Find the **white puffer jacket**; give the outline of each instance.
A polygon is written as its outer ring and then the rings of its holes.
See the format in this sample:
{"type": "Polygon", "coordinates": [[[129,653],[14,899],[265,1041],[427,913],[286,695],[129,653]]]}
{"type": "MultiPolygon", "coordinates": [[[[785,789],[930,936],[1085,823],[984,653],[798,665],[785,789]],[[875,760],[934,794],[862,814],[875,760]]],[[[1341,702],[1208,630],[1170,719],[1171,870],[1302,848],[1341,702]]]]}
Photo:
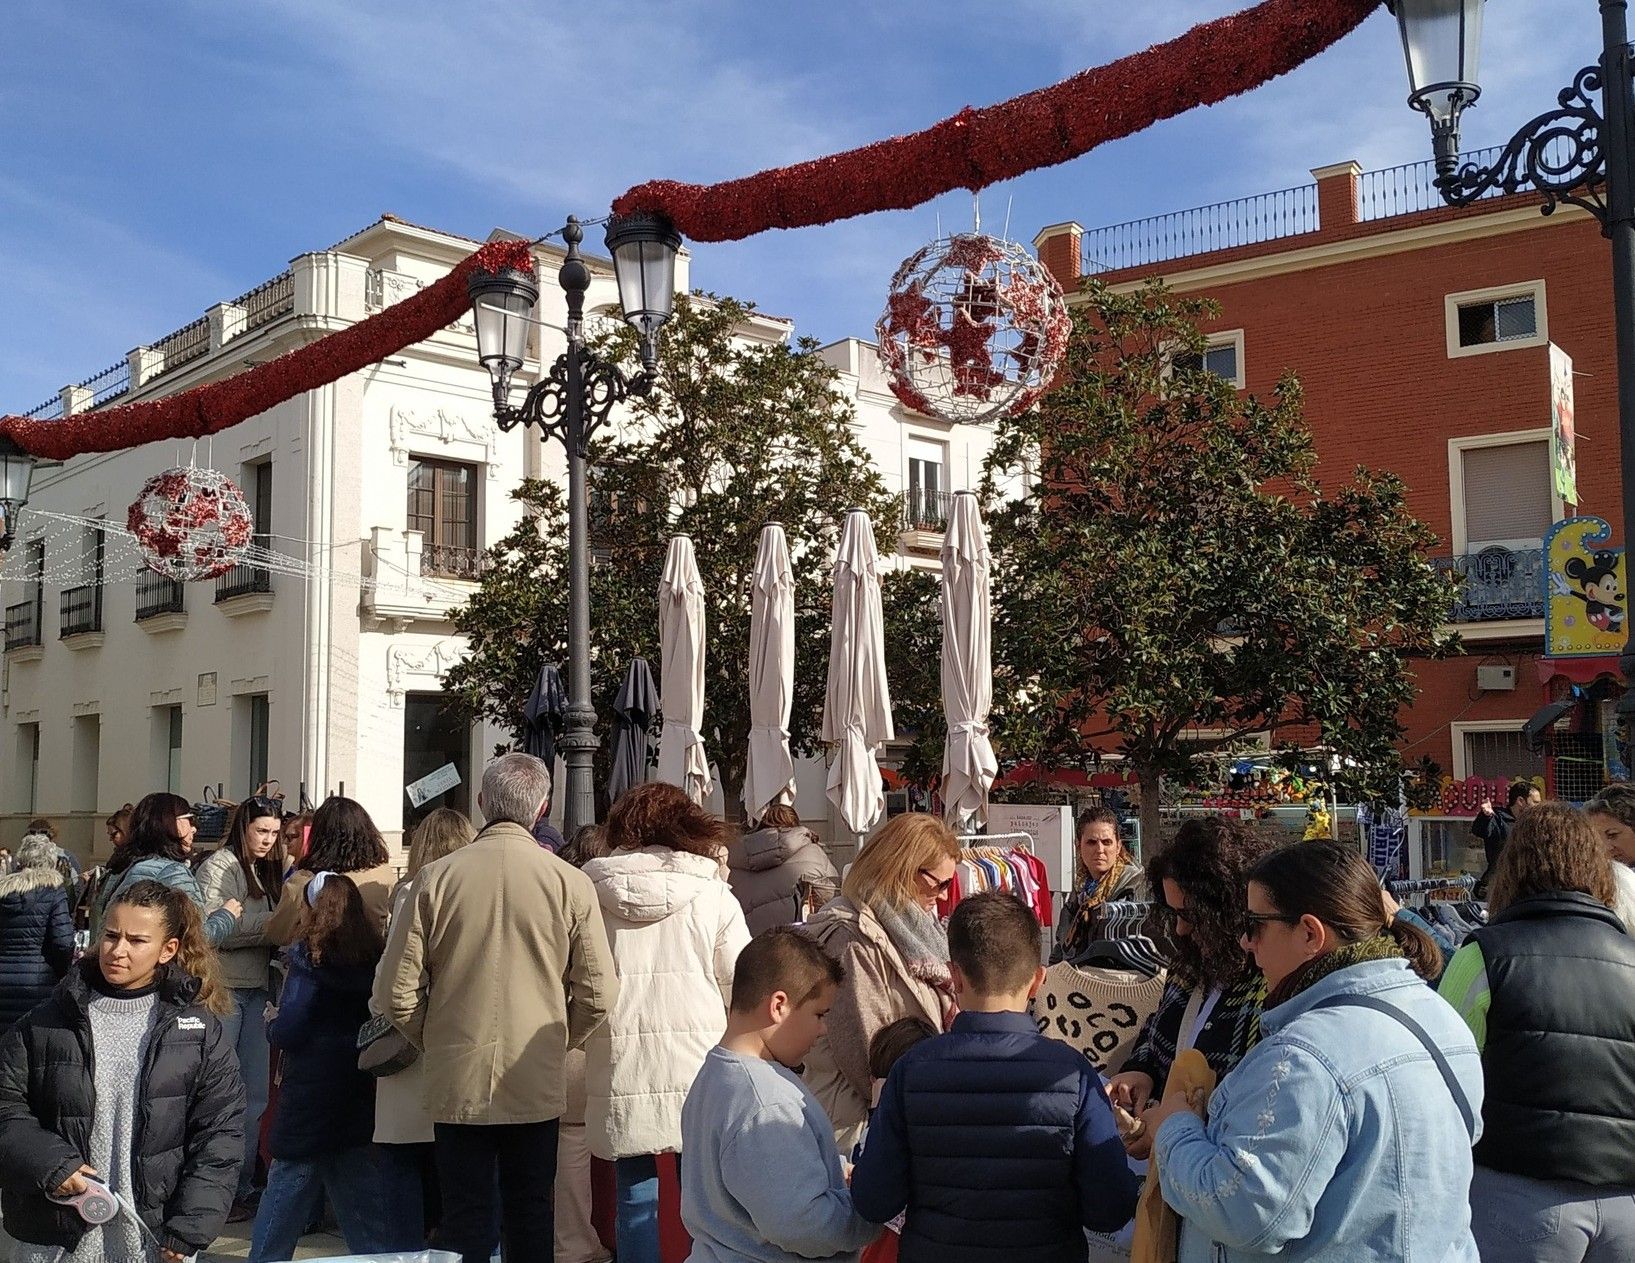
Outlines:
{"type": "Polygon", "coordinates": [[[740,906],[713,859],[653,846],[587,862],[582,870],[596,887],[621,987],[610,1018],[588,1042],[586,1132],[593,1154],[605,1160],[680,1150],[682,1104],[707,1054],[723,1034],[736,959],[750,937],[740,906]]]}

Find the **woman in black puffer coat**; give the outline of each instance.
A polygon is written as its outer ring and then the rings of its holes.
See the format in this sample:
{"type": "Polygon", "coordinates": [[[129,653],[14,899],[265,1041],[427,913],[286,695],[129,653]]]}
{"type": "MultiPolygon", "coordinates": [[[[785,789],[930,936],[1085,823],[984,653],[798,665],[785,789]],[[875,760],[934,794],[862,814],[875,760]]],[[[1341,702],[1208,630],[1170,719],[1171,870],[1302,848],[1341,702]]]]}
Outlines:
{"type": "Polygon", "coordinates": [[[0,878],[0,1034],[10,1030],[24,1015],[48,998],[67,972],[73,958],[74,932],[67,894],[56,865],[57,847],[48,838],[32,835],[18,848],[18,870],[0,878]]]}
{"type": "Polygon", "coordinates": [[[67,1263],[114,1258],[174,1262],[202,1252],[220,1234],[233,1196],[242,1155],[243,1090],[233,1047],[216,1016],[229,1004],[197,911],[184,894],[148,880],[129,884],[110,906],[99,951],[73,968],[52,996],[0,1038],[0,1208],[18,1263],[67,1263]],[[97,1228],[87,1225],[74,1208],[51,1199],[84,1191],[87,1175],[100,1178],[133,1203],[159,1248],[125,1215],[97,1228]]]}

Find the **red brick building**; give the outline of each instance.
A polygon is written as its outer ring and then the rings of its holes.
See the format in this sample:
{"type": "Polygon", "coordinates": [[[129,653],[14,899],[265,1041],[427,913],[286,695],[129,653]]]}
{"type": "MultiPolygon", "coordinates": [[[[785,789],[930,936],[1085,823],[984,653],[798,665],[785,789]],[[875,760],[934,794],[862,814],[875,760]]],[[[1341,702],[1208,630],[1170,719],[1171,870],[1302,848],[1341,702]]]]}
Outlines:
{"type": "Polygon", "coordinates": [[[1087,232],[1074,223],[1048,226],[1034,239],[1041,258],[1072,293],[1087,274],[1122,288],[1156,275],[1177,290],[1207,294],[1221,304],[1206,364],[1248,391],[1267,394],[1287,369],[1301,378],[1323,477],[1347,478],[1358,463],[1396,472],[1410,487],[1410,507],[1442,539],[1443,563],[1468,574],[1457,624],[1467,655],[1419,665],[1420,698],[1407,716],[1404,753],[1411,764],[1426,754],[1454,777],[1547,774],[1553,791],[1578,799],[1601,783],[1603,700],[1618,692],[1612,661],[1545,662],[1541,538],[1552,523],[1574,511],[1551,490],[1549,343],[1560,345],[1575,361],[1579,512],[1606,517],[1621,545],[1615,360],[1608,250],[1592,217],[1568,206],[1544,217],[1534,196],[1497,197],[1457,211],[1440,205],[1429,162],[1368,174],[1346,163],[1315,170],[1312,185],[1087,232]],[[1575,680],[1586,695],[1555,730],[1551,758],[1527,750],[1521,727],[1548,700],[1568,694],[1575,680]]]}

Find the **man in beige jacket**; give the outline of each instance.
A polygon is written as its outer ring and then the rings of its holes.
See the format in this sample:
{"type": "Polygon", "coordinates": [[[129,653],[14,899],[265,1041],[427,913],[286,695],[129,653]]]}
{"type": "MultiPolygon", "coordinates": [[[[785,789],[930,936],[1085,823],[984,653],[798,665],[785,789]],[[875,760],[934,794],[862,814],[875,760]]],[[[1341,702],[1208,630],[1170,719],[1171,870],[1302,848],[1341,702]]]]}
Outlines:
{"type": "Polygon", "coordinates": [[[524,753],[502,755],[485,770],[478,802],[488,823],[473,843],[421,870],[409,905],[394,919],[375,998],[378,1009],[423,1052],[425,1104],[434,1124],[443,1209],[438,1243],[472,1263],[487,1263],[496,1245],[496,1222],[510,1263],[551,1259],[553,1236],[552,1195],[559,1121],[566,1106],[566,1051],[581,1047],[612,1009],[619,987],[598,901],[588,878],[538,845],[529,830],[549,807],[550,775],[543,762],[524,753]]]}

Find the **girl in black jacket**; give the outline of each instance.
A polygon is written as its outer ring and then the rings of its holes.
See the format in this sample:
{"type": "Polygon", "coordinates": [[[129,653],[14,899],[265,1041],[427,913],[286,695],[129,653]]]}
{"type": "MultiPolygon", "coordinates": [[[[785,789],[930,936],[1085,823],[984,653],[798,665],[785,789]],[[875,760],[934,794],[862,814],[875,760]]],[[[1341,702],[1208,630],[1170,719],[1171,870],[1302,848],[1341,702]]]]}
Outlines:
{"type": "Polygon", "coordinates": [[[154,881],[132,882],[108,908],[98,952],[70,971],[51,999],[21,1020],[0,1042],[0,1208],[7,1232],[19,1241],[13,1263],[75,1263],[79,1259],[162,1259],[174,1263],[204,1250],[219,1235],[232,1200],[242,1149],[243,1091],[235,1056],[216,1016],[227,1004],[197,910],[185,895],[154,881]],[[105,1226],[89,1227],[74,1208],[52,1199],[84,1191],[87,1175],[97,1176],[138,1211],[140,1224],[125,1211],[105,1226]]]}

